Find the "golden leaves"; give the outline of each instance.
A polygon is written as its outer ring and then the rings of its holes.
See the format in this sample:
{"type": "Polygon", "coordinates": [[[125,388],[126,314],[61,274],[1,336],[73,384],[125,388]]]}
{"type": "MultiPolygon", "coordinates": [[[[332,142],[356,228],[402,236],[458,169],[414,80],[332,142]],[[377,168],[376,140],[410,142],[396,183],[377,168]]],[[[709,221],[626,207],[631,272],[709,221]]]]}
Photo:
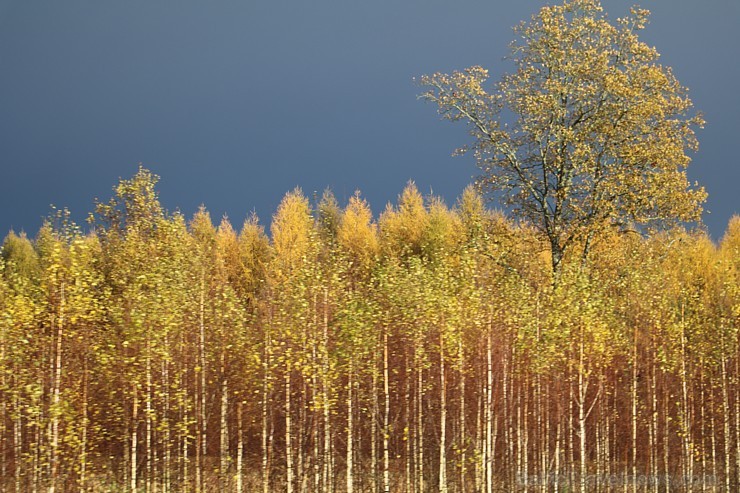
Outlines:
{"type": "Polygon", "coordinates": [[[338,241],[341,247],[347,251],[352,260],[360,265],[364,270],[369,270],[379,250],[377,231],[373,221],[372,211],[366,201],[360,197],[357,191],[350,199],[348,204],[342,215],[338,230],[338,241]]]}
{"type": "Polygon", "coordinates": [[[288,276],[298,267],[309,251],[312,231],[312,221],[308,201],[299,189],[295,189],[283,198],[273,219],[271,229],[275,254],[275,260],[280,266],[279,271],[288,276]]]}
{"type": "Polygon", "coordinates": [[[529,22],[515,28],[518,38],[512,45],[512,58],[517,70],[501,79],[493,96],[483,88],[489,73],[478,66],[463,71],[422,77],[420,82],[429,88],[420,98],[436,103],[444,119],[465,121],[470,127],[476,161],[483,174],[478,182],[487,189],[502,193],[503,201],[543,233],[556,250],[565,250],[576,240],[589,237],[612,224],[623,224],[628,220],[647,223],[697,220],[706,195],[703,189],[691,186],[683,172],[690,160],[686,152],[697,148],[694,128],[704,123],[700,115],[692,114],[692,102],[669,68],[657,64],[658,52],[638,39],[636,33],[647,24],[648,10],[633,8],[629,17],[610,23],[597,0],[567,0],[561,5],[543,7],[529,22]],[[508,112],[517,118],[509,128],[501,123],[508,112]]]}

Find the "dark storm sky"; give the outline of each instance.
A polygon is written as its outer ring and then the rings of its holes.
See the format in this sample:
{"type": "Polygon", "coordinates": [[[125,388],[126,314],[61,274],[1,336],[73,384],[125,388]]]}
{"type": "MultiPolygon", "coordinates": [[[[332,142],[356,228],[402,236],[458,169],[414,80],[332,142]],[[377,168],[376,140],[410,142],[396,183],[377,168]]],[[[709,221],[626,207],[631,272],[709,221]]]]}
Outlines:
{"type": "MultiPolygon", "coordinates": [[[[131,177],[140,162],[161,176],[160,195],[165,207],[191,215],[202,202],[217,220],[226,213],[237,228],[252,209],[267,223],[284,193],[299,185],[308,196],[330,186],[342,203],[358,188],[377,212],[396,198],[409,178],[425,193],[433,190],[451,204],[476,172],[472,156],[451,158],[453,149],[469,141],[463,126],[440,121],[433,107],[416,100],[415,76],[480,64],[490,69],[493,80],[512,67],[502,60],[512,37],[511,26],[531,16],[545,1],[407,0],[318,0],[164,1],[0,0],[0,237],[12,227],[34,235],[52,205],[70,208],[76,220],[83,221],[97,197],[106,201],[119,177],[131,177]]],[[[740,170],[736,150],[740,134],[740,28],[740,4],[735,0],[645,0],[640,4],[652,11],[651,23],[640,37],[658,49],[709,124],[698,134],[701,146],[689,170],[690,177],[702,183],[709,192],[705,222],[715,239],[720,238],[730,216],[739,211],[740,170]]],[[[630,2],[607,0],[603,4],[612,19],[625,14],[630,2]]]]}

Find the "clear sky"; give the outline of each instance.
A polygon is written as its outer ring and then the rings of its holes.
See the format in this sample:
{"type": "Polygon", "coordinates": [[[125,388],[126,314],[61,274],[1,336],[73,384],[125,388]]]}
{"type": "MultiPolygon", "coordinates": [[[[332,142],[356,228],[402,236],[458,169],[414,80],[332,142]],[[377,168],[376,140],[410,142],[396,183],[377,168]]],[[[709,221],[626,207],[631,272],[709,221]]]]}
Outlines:
{"type": "MultiPolygon", "coordinates": [[[[545,1],[411,0],[198,0],[63,0],[0,0],[0,237],[11,228],[35,234],[51,206],[68,207],[77,221],[83,221],[97,198],[107,200],[119,178],[133,176],[140,162],[161,177],[160,196],[165,207],[190,215],[204,203],[216,220],[227,213],[237,229],[252,209],[267,223],[284,194],[299,185],[308,196],[330,186],[342,203],[359,188],[377,212],[396,198],[408,180],[415,180],[423,194],[432,191],[452,204],[476,171],[472,156],[451,158],[452,150],[470,141],[463,126],[439,120],[434,107],[415,99],[420,90],[411,80],[420,74],[459,69],[478,64],[489,69],[494,80],[513,68],[503,60],[513,35],[510,27],[534,14],[545,1]]],[[[640,5],[652,11],[651,23],[640,38],[657,48],[709,123],[697,134],[701,145],[688,172],[710,192],[704,221],[715,239],[720,238],[731,214],[740,212],[740,168],[736,150],[740,136],[740,3],[735,0],[645,0],[640,5]]],[[[625,14],[631,2],[607,0],[602,3],[612,19],[625,14]]]]}

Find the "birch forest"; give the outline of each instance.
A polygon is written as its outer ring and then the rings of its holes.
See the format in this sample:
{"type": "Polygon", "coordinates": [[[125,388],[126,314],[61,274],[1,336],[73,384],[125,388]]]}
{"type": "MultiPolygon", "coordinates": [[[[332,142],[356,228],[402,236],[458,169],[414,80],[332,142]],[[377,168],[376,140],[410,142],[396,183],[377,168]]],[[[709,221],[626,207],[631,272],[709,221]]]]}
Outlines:
{"type": "Polygon", "coordinates": [[[718,245],[704,231],[676,228],[649,236],[626,232],[599,235],[587,259],[569,249],[554,283],[549,245],[533,228],[486,207],[477,192],[468,188],[454,205],[421,194],[411,182],[377,219],[358,192],[341,205],[330,192],[310,200],[297,189],[284,197],[270,223],[269,235],[254,215],[236,229],[225,217],[216,224],[204,207],[191,218],[164,210],[156,194],[157,177],[142,167],[134,177],[119,182],[110,201],[99,203],[84,229],[73,224],[65,211],[55,212],[33,238],[11,232],[2,243],[0,270],[0,492],[122,491],[132,492],[316,492],[735,491],[740,487],[740,217],[734,217],[718,245]]]}

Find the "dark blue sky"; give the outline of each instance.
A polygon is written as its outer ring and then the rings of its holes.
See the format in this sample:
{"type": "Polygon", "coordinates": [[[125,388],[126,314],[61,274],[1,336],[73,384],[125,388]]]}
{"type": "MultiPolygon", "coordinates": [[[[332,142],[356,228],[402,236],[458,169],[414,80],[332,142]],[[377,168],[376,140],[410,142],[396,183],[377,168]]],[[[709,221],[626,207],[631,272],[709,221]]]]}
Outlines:
{"type": "MultiPolygon", "coordinates": [[[[217,220],[226,213],[238,228],[252,209],[267,223],[284,193],[299,185],[308,196],[330,186],[342,203],[358,188],[377,212],[396,198],[409,178],[425,193],[432,190],[452,203],[477,171],[472,156],[451,158],[451,151],[468,141],[464,127],[439,120],[434,107],[416,100],[415,76],[480,64],[490,69],[493,80],[512,67],[502,60],[512,37],[511,26],[531,16],[544,1],[408,0],[315,0],[311,1],[257,0],[226,1],[0,0],[0,237],[12,227],[34,235],[52,205],[70,208],[76,220],[83,221],[97,197],[106,201],[119,177],[131,177],[140,162],[161,176],[160,191],[164,206],[191,215],[202,202],[217,220]]],[[[704,115],[708,126],[698,134],[701,147],[690,168],[690,177],[702,183],[710,193],[705,221],[715,239],[720,238],[732,212],[739,212],[740,168],[735,150],[740,132],[740,59],[740,4],[735,0],[646,0],[640,5],[652,11],[651,23],[640,37],[658,49],[704,115]]],[[[631,2],[608,0],[603,4],[612,19],[624,14],[631,2]]]]}

